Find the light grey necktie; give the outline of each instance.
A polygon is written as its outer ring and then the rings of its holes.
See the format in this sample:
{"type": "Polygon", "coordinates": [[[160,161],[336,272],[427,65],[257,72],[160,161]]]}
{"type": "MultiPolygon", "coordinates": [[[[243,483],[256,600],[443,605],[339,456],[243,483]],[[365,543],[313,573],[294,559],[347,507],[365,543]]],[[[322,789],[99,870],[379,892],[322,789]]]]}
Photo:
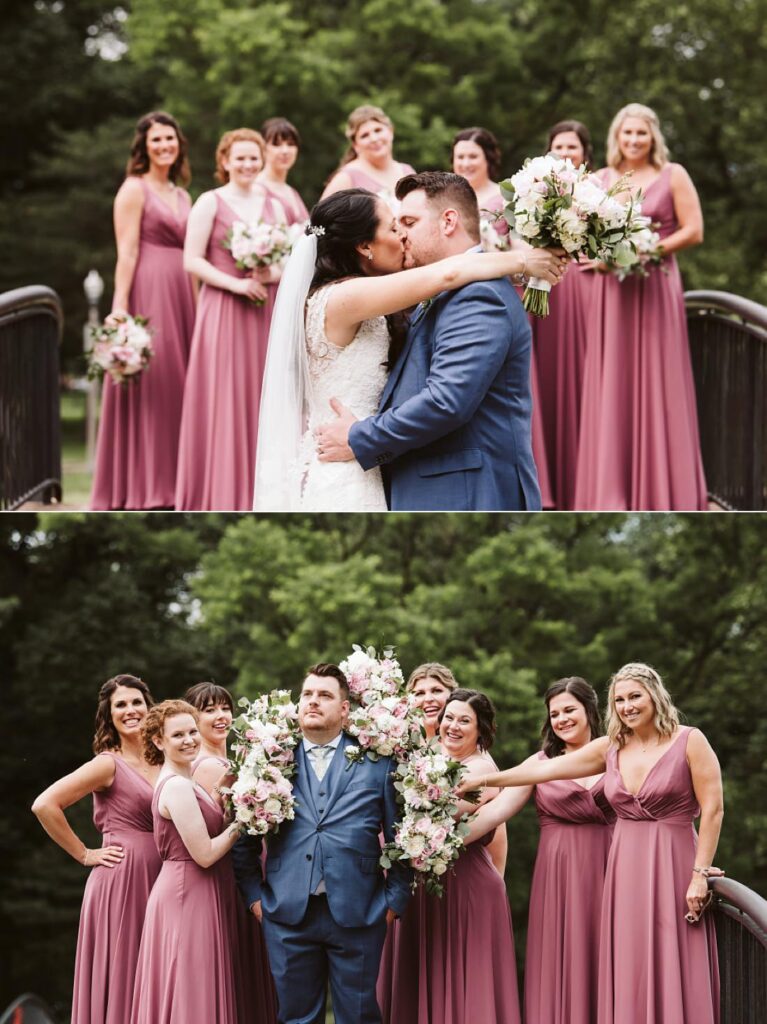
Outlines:
{"type": "Polygon", "coordinates": [[[334,748],[330,745],[317,745],[310,748],[307,752],[311,761],[313,769],[319,781],[322,781],[327,770],[330,758],[334,752],[334,748]]]}

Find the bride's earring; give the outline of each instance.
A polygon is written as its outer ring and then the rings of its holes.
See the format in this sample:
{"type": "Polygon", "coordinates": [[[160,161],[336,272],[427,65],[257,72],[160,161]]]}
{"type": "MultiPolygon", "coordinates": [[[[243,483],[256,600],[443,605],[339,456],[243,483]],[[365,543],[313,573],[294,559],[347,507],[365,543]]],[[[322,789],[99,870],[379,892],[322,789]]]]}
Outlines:
{"type": "Polygon", "coordinates": [[[373,260],[373,256],[372,251],[369,251],[367,255],[368,260],[371,261],[373,260]]]}

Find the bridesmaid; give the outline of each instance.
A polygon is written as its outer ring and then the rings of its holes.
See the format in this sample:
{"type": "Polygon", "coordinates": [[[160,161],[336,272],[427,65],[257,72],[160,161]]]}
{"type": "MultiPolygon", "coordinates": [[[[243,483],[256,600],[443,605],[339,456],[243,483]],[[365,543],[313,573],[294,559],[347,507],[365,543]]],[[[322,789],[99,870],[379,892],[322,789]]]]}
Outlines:
{"type": "Polygon", "coordinates": [[[395,161],[393,155],[394,128],[391,120],[379,107],[365,104],[353,110],[348,118],[345,132],[349,146],[339,165],[326,186],[321,199],[341,190],[351,188],[364,188],[386,199],[391,205],[394,200],[395,185],[401,177],[415,172],[411,165],[395,161]]]}
{"type": "Polygon", "coordinates": [[[114,222],[118,253],[113,303],[109,321],[115,324],[124,313],[148,317],[153,332],[154,356],[146,372],[126,386],[105,378],[91,504],[93,510],[169,508],[173,506],[183,391],[194,321],[194,297],[191,279],[184,269],[182,253],[191,200],[182,186],[190,180],[186,140],[173,116],[155,111],[138,122],[124,181],[114,202],[114,222]]]}
{"type": "MultiPolygon", "coordinates": [[[[532,317],[533,345],[537,367],[542,427],[554,508],[562,510],[575,508],[575,482],[586,342],[589,329],[588,308],[595,290],[596,276],[590,262],[572,264],[552,302],[550,314],[545,318],[532,317]]],[[[576,167],[590,167],[593,159],[590,136],[587,128],[579,121],[567,120],[555,124],[548,132],[547,151],[561,158],[569,158],[576,167]]]]}
{"type": "Polygon", "coordinates": [[[309,213],[299,193],[287,183],[287,176],[297,160],[301,144],[300,137],[294,125],[285,118],[275,117],[264,122],[261,132],[264,139],[265,164],[256,180],[265,187],[271,196],[279,201],[286,213],[288,225],[309,223],[309,213]]]}
{"type": "Polygon", "coordinates": [[[609,129],[607,167],[599,173],[604,183],[611,184],[622,174],[632,172],[632,186],[643,191],[642,211],[658,224],[665,256],[662,267],[651,268],[647,278],[630,277],[621,283],[612,274],[603,274],[596,283],[585,363],[574,507],[583,510],[706,510],[707,494],[699,444],[696,399],[689,352],[682,282],[674,253],[703,241],[703,220],[698,196],[686,169],[670,161],[657,116],[649,107],[632,103],[619,111],[609,129]]]}
{"type": "Polygon", "coordinates": [[[151,800],[157,770],[144,756],[140,729],[153,702],[145,682],[125,673],[106,681],[99,691],[93,759],[49,787],[34,802],[32,810],[53,840],[90,871],[84,892],[77,947],[71,1024],[124,1024],[130,1017],[135,972],[147,900],[161,865],[152,834],[151,800]],[[92,792],[95,824],[104,839],[100,849],[88,849],[67,824],[64,810],[92,792]]]}
{"type": "Polygon", "coordinates": [[[587,777],[606,770],[604,794],[618,816],[606,870],[600,932],[598,1024],[666,1024],[670,1021],[694,1021],[698,1024],[718,1024],[719,984],[715,934],[711,917],[701,918],[708,898],[707,877],[721,872],[711,866],[718,842],[723,812],[721,776],[716,756],[700,730],[679,725],[679,715],[658,673],[642,662],[624,665],[610,680],[607,735],[561,757],[486,775],[476,773],[461,784],[461,792],[480,786],[526,785],[587,777]],[[700,814],[699,835],[691,823],[700,814]]]}
{"type": "MultiPolygon", "coordinates": [[[[260,1024],[277,1024],[277,1002],[265,944],[259,922],[246,908],[235,886],[231,892],[237,928],[235,939],[236,954],[235,979],[236,993],[240,1021],[256,1021],[260,1024]]],[[[201,682],[189,688],[184,698],[199,712],[198,726],[201,739],[201,750],[192,765],[192,776],[210,795],[215,797],[217,785],[229,765],[226,743],[233,719],[234,705],[231,695],[226,689],[211,682],[201,682]]]]}
{"type": "MultiPolygon", "coordinates": [[[[496,138],[490,131],[480,126],[460,130],[454,137],[452,145],[452,159],[453,171],[466,179],[475,191],[481,215],[480,223],[492,221],[490,217],[482,217],[483,210],[490,214],[502,212],[505,204],[496,179],[500,176],[501,160],[501,151],[496,138]]],[[[537,468],[542,507],[547,510],[554,506],[541,410],[539,378],[535,348],[531,350],[530,378],[532,398],[531,430],[533,455],[537,468]]],[[[505,248],[525,250],[528,246],[511,238],[506,220],[500,219],[493,224],[496,234],[507,241],[505,248]]],[[[481,231],[483,247],[488,252],[488,231],[481,231]]]]}
{"type": "Polygon", "coordinates": [[[251,509],[260,400],[272,308],[281,270],[275,266],[251,272],[239,270],[230,252],[224,246],[225,237],[237,220],[273,223],[286,220],[285,209],[256,179],[264,164],[264,142],[259,133],[245,127],[223,134],[216,152],[216,176],[223,186],[201,194],[190,215],[184,254],[185,267],[203,281],[184,396],[175,502],[179,510],[243,511],[251,509]]]}
{"type": "Polygon", "coordinates": [[[192,765],[199,752],[198,711],[184,701],[170,700],[155,706],[147,716],[143,729],[145,756],[155,764],[162,764],[152,803],[154,834],[163,864],[147,905],[135,982],[131,1024],[180,1024],[195,1021],[237,1024],[232,941],[234,934],[233,904],[224,895],[234,883],[229,854],[239,831],[226,825],[221,807],[192,778],[192,765]]]}

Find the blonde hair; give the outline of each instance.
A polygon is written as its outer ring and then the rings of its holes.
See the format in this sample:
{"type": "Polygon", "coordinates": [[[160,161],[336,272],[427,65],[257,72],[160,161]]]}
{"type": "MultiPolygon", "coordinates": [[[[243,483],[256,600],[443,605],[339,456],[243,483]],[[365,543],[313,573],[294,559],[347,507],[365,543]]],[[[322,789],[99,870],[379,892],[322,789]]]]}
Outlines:
{"type": "Polygon", "coordinates": [[[619,748],[623,747],[632,730],[622,722],[615,708],[615,688],[618,682],[633,681],[642,686],[650,696],[655,709],[654,725],[661,736],[670,737],[676,732],[679,726],[679,714],[658,672],[646,663],[628,663],[620,668],[611,678],[608,695],[608,703],[606,719],[606,732],[611,745],[615,745],[619,748]]]}
{"type": "Polygon", "coordinates": [[[451,691],[458,688],[458,682],[450,669],[440,663],[433,662],[431,663],[425,663],[419,666],[412,671],[407,681],[406,688],[409,691],[413,689],[417,683],[426,678],[432,678],[451,691]]]}
{"type": "Polygon", "coordinates": [[[669,152],[661,130],[658,116],[650,107],[637,103],[631,103],[620,109],[613,119],[608,132],[606,145],[608,166],[618,168],[622,160],[622,156],[618,140],[618,134],[624,120],[628,117],[640,118],[648,123],[652,139],[652,145],[649,157],[650,163],[660,171],[669,161],[669,152]]]}
{"type": "Polygon", "coordinates": [[[220,183],[225,184],[229,181],[229,172],[225,169],[223,161],[227,159],[234,143],[242,141],[255,142],[258,146],[261,154],[262,162],[265,162],[265,143],[261,134],[253,129],[245,128],[239,128],[224,133],[219,142],[216,151],[216,166],[215,177],[220,183]]]}
{"type": "Polygon", "coordinates": [[[356,158],[356,152],[353,144],[357,133],[363,124],[369,121],[376,121],[385,125],[393,132],[394,128],[392,121],[381,108],[373,105],[363,105],[356,108],[349,114],[345,130],[345,135],[350,144],[340,163],[339,169],[352,160],[356,158]]]}
{"type": "Polygon", "coordinates": [[[182,714],[189,714],[199,723],[199,711],[185,700],[167,700],[151,707],[144,721],[141,731],[144,749],[145,760],[152,765],[160,765],[164,763],[164,754],[153,742],[153,738],[162,735],[167,719],[182,714]]]}

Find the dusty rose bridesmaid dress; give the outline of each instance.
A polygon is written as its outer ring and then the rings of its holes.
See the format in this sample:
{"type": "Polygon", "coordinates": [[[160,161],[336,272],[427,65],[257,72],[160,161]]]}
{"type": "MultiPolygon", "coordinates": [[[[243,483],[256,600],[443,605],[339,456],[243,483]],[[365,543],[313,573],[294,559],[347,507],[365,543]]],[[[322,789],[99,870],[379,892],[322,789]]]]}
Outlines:
{"type": "Polygon", "coordinates": [[[494,867],[486,848],[489,836],[467,846],[446,878],[444,897],[427,896],[421,889],[415,894],[400,922],[395,921],[387,936],[376,995],[386,1024],[520,1024],[520,1016],[511,915],[504,882],[494,867]]]}
{"type": "Polygon", "coordinates": [[[602,893],[614,815],[604,796],[604,776],[589,790],[572,780],[548,782],[535,786],[535,802],[541,830],[531,888],[525,974],[525,1020],[535,1024],[595,1024],[597,1012],[598,966],[602,893]]]}
{"type": "Polygon", "coordinates": [[[189,193],[179,188],[174,191],[179,205],[177,214],[140,178],[145,197],[140,230],[140,246],[127,311],[150,318],[155,353],[148,368],[138,379],[126,385],[115,384],[108,376],[104,381],[91,504],[92,510],[169,508],[173,507],[179,434],[185,378],[195,318],[195,307],[190,276],[183,271],[183,246],[190,205],[189,193]]]}
{"type": "Polygon", "coordinates": [[[291,186],[287,186],[291,197],[289,202],[286,202],[284,198],[275,191],[269,188],[268,182],[258,182],[264,187],[271,198],[275,201],[281,204],[284,210],[288,225],[291,226],[296,223],[305,223],[309,221],[309,213],[304,203],[302,198],[296,189],[291,186]]]}
{"type": "MultiPolygon", "coordinates": [[[[647,279],[632,277],[621,283],[610,274],[600,274],[594,288],[585,361],[575,493],[576,510],[705,510],[708,502],[700,452],[695,391],[690,360],[681,276],[673,254],[659,267],[652,268],[647,279]]],[[[659,224],[658,231],[662,239],[677,229],[670,179],[673,165],[667,164],[647,190],[642,212],[659,224]]]]}
{"type": "Polygon", "coordinates": [[[121,864],[114,868],[99,866],[91,869],[85,888],[81,914],[76,957],[72,1014],[72,1024],[126,1024],[130,1017],[133,994],[133,984],[148,897],[161,866],[152,831],[152,785],[115,754],[103,752],[102,757],[111,757],[115,764],[115,778],[109,789],[93,794],[94,822],[103,838],[103,845],[117,844],[123,847],[125,855],[121,864]]]}
{"type": "MultiPolygon", "coordinates": [[[[267,284],[267,300],[259,307],[246,298],[203,283],[200,296],[184,397],[175,501],[177,510],[249,511],[252,507],[259,412],[270,324],[277,285],[267,284]]],[[[247,272],[238,270],[230,252],[222,246],[226,235],[239,216],[216,191],[217,212],[205,257],[214,267],[232,276],[245,277],[247,272]]],[[[261,219],[274,224],[278,218],[273,200],[267,193],[261,219]]]]}
{"type": "MultiPolygon", "coordinates": [[[[359,169],[346,166],[340,169],[348,174],[351,180],[351,187],[366,189],[378,195],[379,193],[389,191],[381,183],[377,181],[365,172],[359,169]]],[[[411,165],[399,162],[398,166],[401,177],[414,173],[414,169],[411,165]]]]}
{"type": "MultiPolygon", "coordinates": [[[[277,1000],[261,925],[245,906],[232,876],[233,888],[229,894],[232,902],[232,915],[236,924],[236,931],[233,939],[234,955],[235,991],[238,1009],[238,1020],[248,1024],[277,1024],[277,1000]]],[[[193,774],[201,763],[207,760],[215,760],[224,771],[228,766],[227,760],[213,755],[202,755],[196,759],[192,766],[193,774]]]]}
{"type": "MultiPolygon", "coordinates": [[[[170,775],[158,782],[152,803],[154,836],[162,861],[162,866],[148,903],[136,974],[131,1024],[189,1024],[196,1021],[214,1024],[238,1024],[235,992],[233,939],[235,932],[234,908],[229,894],[234,881],[229,854],[205,870],[194,862],[172,821],[163,818],[158,809],[159,796],[170,775]]],[[[217,836],[224,828],[223,812],[199,785],[195,792],[209,835],[217,836]]]]}
{"type": "MultiPolygon", "coordinates": [[[[563,281],[553,289],[550,299],[550,315],[545,318],[532,317],[534,359],[537,371],[537,386],[540,426],[539,451],[542,455],[536,458],[540,474],[542,457],[546,459],[552,506],[559,510],[572,510],[575,506],[576,470],[586,345],[589,326],[588,314],[597,275],[573,262],[563,281]]],[[[536,434],[533,434],[534,452],[536,434]]]]}
{"type": "Polygon", "coordinates": [[[686,755],[690,727],[680,727],[678,735],[650,771],[636,796],[627,791],[620,774],[618,750],[612,748],[608,751],[604,793],[618,816],[606,871],[602,909],[598,1024],[717,1024],[719,1017],[719,980],[715,931],[710,911],[696,926],[686,923],[686,894],[695,861],[697,838],[692,822],[699,812],[686,755]]]}

